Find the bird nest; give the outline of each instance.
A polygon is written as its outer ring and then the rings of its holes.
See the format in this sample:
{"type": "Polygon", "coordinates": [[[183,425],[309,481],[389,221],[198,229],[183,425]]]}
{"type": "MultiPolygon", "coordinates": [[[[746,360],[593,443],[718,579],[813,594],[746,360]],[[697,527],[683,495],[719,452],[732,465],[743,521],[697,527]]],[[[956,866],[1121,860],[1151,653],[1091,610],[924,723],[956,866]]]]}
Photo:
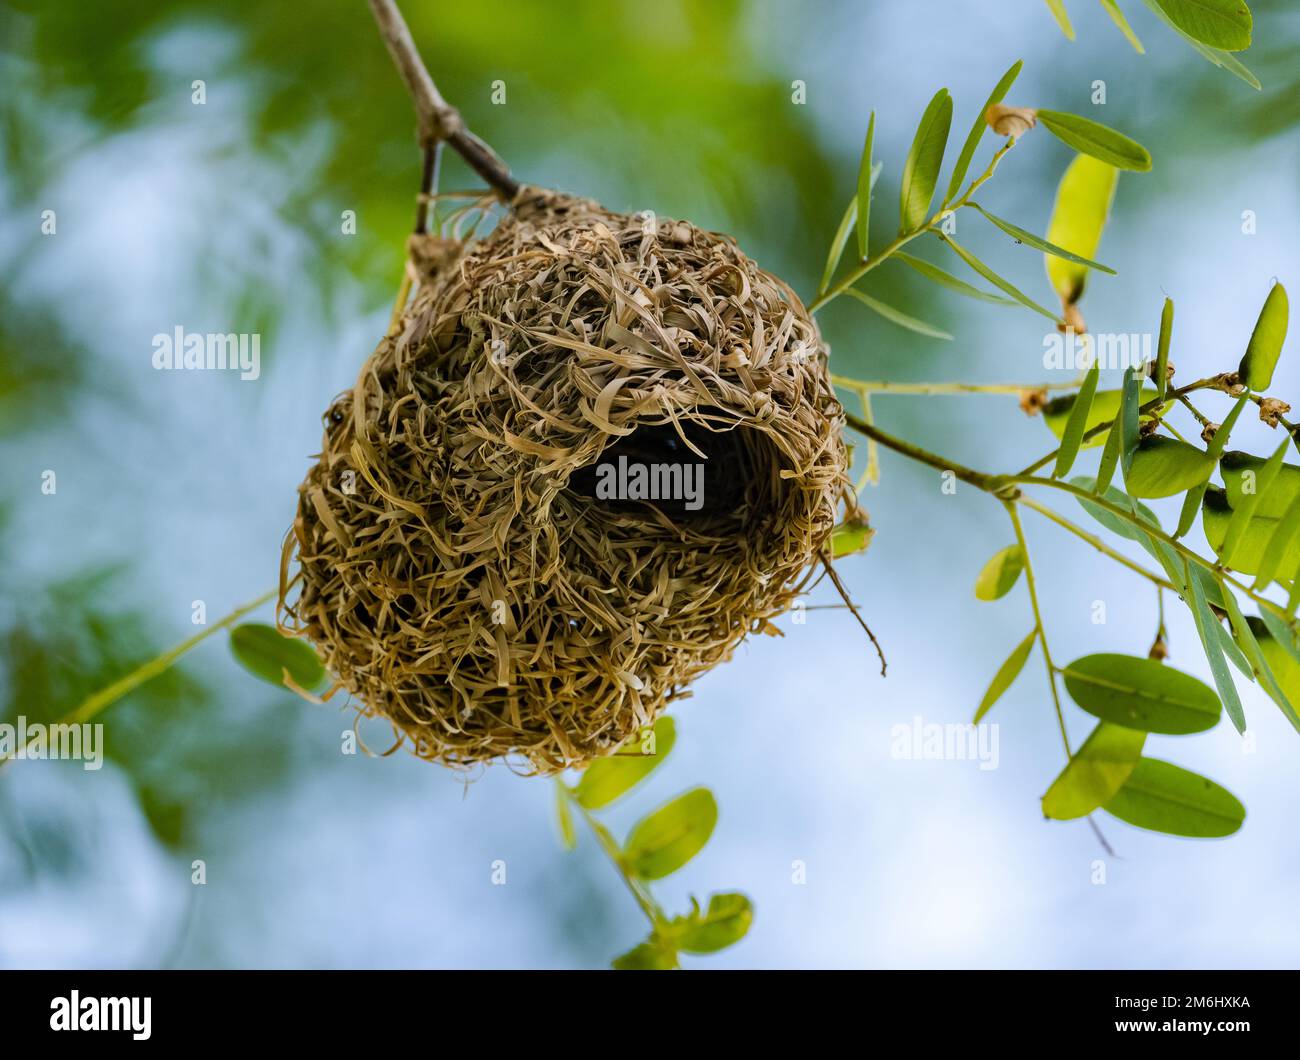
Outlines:
{"type": "Polygon", "coordinates": [[[818,329],[794,291],[742,253],[732,239],[680,222],[611,212],[590,201],[527,187],[487,237],[466,244],[427,238],[412,245],[422,281],[408,309],[326,414],[323,450],[302,484],[286,557],[296,550],[299,571],[281,588],[286,630],[306,635],[364,715],[386,717],[417,756],[460,767],[514,753],[535,773],[553,773],[607,755],[649,723],[700,674],[728,658],[747,633],[776,632],[769,620],[789,608],[825,554],[842,503],[852,507],[842,423],[818,329]]]}

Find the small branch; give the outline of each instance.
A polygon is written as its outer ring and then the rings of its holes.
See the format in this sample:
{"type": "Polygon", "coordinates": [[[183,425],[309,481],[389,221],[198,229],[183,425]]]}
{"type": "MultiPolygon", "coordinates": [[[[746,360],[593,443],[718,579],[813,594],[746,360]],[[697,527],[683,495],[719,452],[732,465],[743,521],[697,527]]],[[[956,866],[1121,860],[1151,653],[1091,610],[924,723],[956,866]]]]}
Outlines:
{"type": "Polygon", "coordinates": [[[601,848],[619,874],[653,929],[657,929],[669,919],[640,880],[629,872],[625,860],[617,842],[606,828],[578,799],[574,790],[557,777],[555,781],[562,793],[577,809],[591,830],[601,848]]]}
{"type": "Polygon", "coordinates": [[[888,393],[906,395],[1004,394],[1013,395],[1026,390],[1056,390],[1073,389],[1079,385],[1079,381],[1027,384],[970,384],[955,382],[923,383],[906,383],[883,381],[860,380],[832,374],[832,383],[857,393],[888,393]]]}
{"type": "Polygon", "coordinates": [[[434,192],[437,187],[441,160],[442,140],[425,145],[420,193],[417,203],[417,210],[414,230],[415,234],[427,234],[429,230],[429,222],[434,192]]]}
{"type": "Polygon", "coordinates": [[[1054,510],[1023,494],[1016,500],[1021,504],[1025,505],[1092,546],[1107,557],[1150,581],[1159,589],[1168,589],[1176,593],[1180,591],[1170,582],[1130,559],[1104,543],[1101,539],[1061,515],[1054,510]]]}
{"type": "Polygon", "coordinates": [[[1018,511],[1014,501],[1004,499],[1004,504],[1011,521],[1023,561],[1026,583],[1037,633],[1049,679],[1049,684],[1059,728],[1067,759],[1073,757],[1056,680],[1057,669],[1053,661],[1047,639],[1037,594],[1035,575],[1018,511]]]}
{"type": "Polygon", "coordinates": [[[512,178],[506,165],[490,148],[467,129],[458,111],[442,97],[421,58],[405,21],[394,0],[369,0],[369,4],[382,36],[415,105],[420,143],[426,149],[440,141],[448,142],[506,203],[514,202],[520,185],[512,178]]]}
{"type": "MultiPolygon", "coordinates": [[[[1171,401],[1179,399],[1187,394],[1204,389],[1222,389],[1222,375],[1198,380],[1181,388],[1167,392],[1164,400],[1154,398],[1140,406],[1139,415],[1150,413],[1171,401]]],[[[1021,475],[1031,475],[1055,460],[1059,452],[1059,447],[1022,470],[1021,475]]],[[[1086,442],[1110,429],[1113,422],[1108,420],[1089,429],[1083,434],[1081,442],[1086,442]]]]}
{"type": "MultiPolygon", "coordinates": [[[[232,625],[241,617],[276,598],[279,590],[272,590],[236,609],[212,625],[138,667],[123,677],[87,697],[79,706],[60,719],[58,724],[81,724],[87,722],[107,707],[137,687],[171,668],[181,656],[215,633],[232,625]]],[[[16,754],[0,760],[0,768],[15,758],[16,754]]]]}
{"type": "Polygon", "coordinates": [[[956,478],[984,491],[997,494],[1005,488],[1006,480],[1002,477],[988,475],[965,467],[889,434],[859,417],[845,413],[846,424],[859,433],[914,460],[928,465],[942,472],[951,472],[956,478]]]}
{"type": "Polygon", "coordinates": [[[844,602],[868,636],[875,648],[881,663],[881,675],[886,677],[887,667],[887,662],[881,646],[874,633],[864,619],[850,597],[845,586],[835,570],[829,557],[824,554],[821,558],[823,566],[844,602]]]}

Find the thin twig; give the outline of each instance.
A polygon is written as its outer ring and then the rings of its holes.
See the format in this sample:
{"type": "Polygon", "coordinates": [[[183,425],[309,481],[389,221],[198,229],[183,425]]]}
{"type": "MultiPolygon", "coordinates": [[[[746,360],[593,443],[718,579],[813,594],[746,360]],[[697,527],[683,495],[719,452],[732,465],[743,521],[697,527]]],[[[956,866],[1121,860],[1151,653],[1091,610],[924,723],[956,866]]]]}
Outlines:
{"type": "Polygon", "coordinates": [[[458,111],[442,97],[421,58],[405,21],[394,0],[369,0],[369,4],[386,45],[411,96],[417,113],[419,140],[424,149],[442,140],[450,144],[507,204],[513,202],[519,190],[519,183],[512,178],[506,165],[492,149],[467,129],[458,111]]]}
{"type": "Polygon", "coordinates": [[[881,646],[874,633],[863,618],[858,609],[851,599],[846,588],[834,568],[828,556],[823,554],[821,558],[822,563],[833,584],[849,609],[868,636],[875,648],[881,663],[881,675],[886,677],[887,667],[887,662],[881,646]]]}
{"type": "Polygon", "coordinates": [[[427,234],[429,230],[429,223],[433,200],[438,183],[443,142],[439,140],[425,146],[422,173],[420,194],[417,203],[417,210],[414,230],[415,234],[427,234]]]}

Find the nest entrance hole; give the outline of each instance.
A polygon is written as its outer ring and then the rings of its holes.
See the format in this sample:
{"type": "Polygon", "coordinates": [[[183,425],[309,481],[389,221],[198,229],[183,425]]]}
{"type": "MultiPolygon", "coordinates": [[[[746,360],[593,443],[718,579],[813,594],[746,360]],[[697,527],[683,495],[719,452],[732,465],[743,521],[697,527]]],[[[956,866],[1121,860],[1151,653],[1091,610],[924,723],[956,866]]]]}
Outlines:
{"type": "Polygon", "coordinates": [[[776,506],[779,483],[777,452],[763,433],[743,426],[715,430],[698,421],[684,421],[680,431],[671,423],[643,425],[610,443],[594,462],[573,471],[567,491],[588,505],[604,507],[613,512],[634,513],[652,505],[678,525],[731,520],[747,522],[755,507],[768,510],[776,506]]]}

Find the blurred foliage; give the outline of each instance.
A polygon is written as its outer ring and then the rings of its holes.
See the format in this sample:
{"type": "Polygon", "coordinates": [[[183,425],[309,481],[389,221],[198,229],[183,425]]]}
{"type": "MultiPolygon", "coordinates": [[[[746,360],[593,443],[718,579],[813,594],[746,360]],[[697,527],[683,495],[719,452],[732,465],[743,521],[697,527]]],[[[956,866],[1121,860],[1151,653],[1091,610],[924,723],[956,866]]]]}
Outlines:
{"type": "MultiPolygon", "coordinates": [[[[296,758],[293,729],[300,712],[289,694],[272,701],[240,702],[244,696],[220,697],[185,668],[175,666],[145,684],[98,721],[103,721],[103,755],[129,773],[151,827],[162,841],[176,847],[194,839],[198,816],[285,780],[296,758]]],[[[122,569],[106,568],[82,572],[24,596],[0,627],[0,669],[7,677],[0,720],[14,724],[20,714],[30,723],[50,723],[64,716],[77,703],[160,652],[160,639],[146,616],[110,606],[125,575],[122,569]]]]}

